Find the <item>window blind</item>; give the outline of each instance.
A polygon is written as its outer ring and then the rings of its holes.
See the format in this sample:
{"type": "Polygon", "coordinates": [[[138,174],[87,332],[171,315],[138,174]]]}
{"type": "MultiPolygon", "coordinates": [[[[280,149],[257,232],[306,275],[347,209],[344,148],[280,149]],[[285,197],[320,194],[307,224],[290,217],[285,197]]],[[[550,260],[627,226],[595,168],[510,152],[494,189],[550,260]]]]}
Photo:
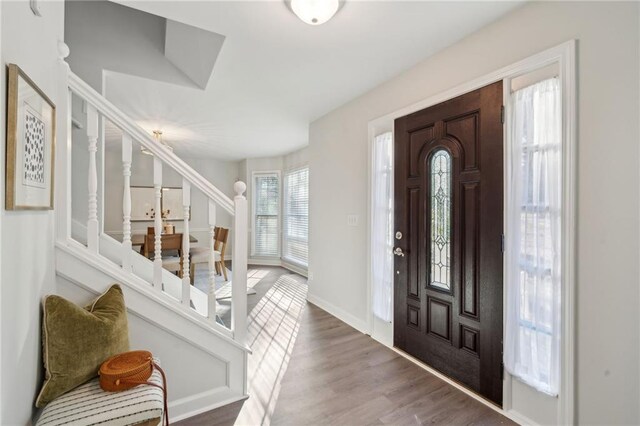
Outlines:
{"type": "Polygon", "coordinates": [[[279,216],[279,176],[274,173],[254,174],[254,190],[253,188],[255,214],[254,218],[253,243],[253,254],[257,256],[278,256],[278,244],[279,234],[278,230],[279,216]]]}
{"type": "Polygon", "coordinates": [[[306,167],[288,172],[285,176],[284,187],[285,194],[284,209],[283,256],[284,260],[306,267],[308,264],[308,216],[309,194],[309,169],[306,167]]]}

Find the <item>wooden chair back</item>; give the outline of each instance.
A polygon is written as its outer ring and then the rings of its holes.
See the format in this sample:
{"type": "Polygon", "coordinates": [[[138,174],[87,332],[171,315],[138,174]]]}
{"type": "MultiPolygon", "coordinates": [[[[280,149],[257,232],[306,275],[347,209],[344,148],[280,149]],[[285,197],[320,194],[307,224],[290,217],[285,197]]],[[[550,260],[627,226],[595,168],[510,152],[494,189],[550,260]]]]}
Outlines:
{"type": "MultiPolygon", "coordinates": [[[[178,256],[182,257],[182,245],[183,233],[176,233],[174,234],[165,234],[161,235],[161,249],[163,253],[165,252],[174,250],[178,252],[178,256]]],[[[149,257],[149,253],[153,253],[155,245],[155,232],[150,232],[149,230],[153,230],[155,228],[149,227],[146,235],[145,234],[144,249],[144,253],[145,257],[149,257]]]]}
{"type": "Polygon", "coordinates": [[[217,239],[219,234],[219,230],[222,228],[217,226],[215,227],[214,228],[214,250],[218,250],[218,246],[217,239]]]}
{"type": "Polygon", "coordinates": [[[221,256],[221,260],[224,261],[224,257],[226,249],[228,238],[229,233],[229,229],[220,227],[216,233],[215,240],[214,244],[215,250],[219,251],[221,256]]]}

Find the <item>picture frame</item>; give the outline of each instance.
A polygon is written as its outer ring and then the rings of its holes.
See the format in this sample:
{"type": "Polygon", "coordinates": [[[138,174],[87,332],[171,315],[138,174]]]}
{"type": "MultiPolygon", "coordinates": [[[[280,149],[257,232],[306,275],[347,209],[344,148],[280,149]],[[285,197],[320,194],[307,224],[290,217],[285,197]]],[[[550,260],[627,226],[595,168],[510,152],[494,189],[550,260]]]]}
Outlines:
{"type": "Polygon", "coordinates": [[[153,187],[139,186],[131,186],[131,222],[138,222],[153,221],[154,217],[155,199],[155,192],[153,187]]]}
{"type": "Polygon", "coordinates": [[[183,197],[183,192],[182,188],[163,187],[162,194],[162,206],[166,221],[179,221],[184,220],[183,197]]]}
{"type": "Polygon", "coordinates": [[[8,64],[7,83],[7,123],[6,146],[6,187],[5,206],[6,210],[52,210],[54,206],[54,172],[56,129],[56,106],[37,85],[15,64],[8,64]]]}
{"type": "MultiPolygon", "coordinates": [[[[154,220],[155,216],[155,191],[154,187],[146,186],[131,186],[131,198],[132,202],[131,217],[131,222],[149,222],[154,220]]],[[[182,204],[182,188],[174,187],[162,187],[161,192],[161,198],[162,218],[163,222],[178,221],[184,220],[184,212],[182,204]]]]}

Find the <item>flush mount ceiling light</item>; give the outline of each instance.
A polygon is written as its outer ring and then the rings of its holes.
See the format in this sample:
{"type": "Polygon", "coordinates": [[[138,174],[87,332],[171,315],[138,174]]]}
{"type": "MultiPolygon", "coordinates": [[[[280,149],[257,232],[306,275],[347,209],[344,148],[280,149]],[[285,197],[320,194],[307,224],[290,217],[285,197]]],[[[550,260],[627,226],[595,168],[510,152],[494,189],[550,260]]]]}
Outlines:
{"type": "Polygon", "coordinates": [[[304,22],[311,25],[320,25],[330,20],[338,10],[340,6],[340,0],[290,0],[290,6],[293,12],[304,22]]]}
{"type": "MultiPolygon", "coordinates": [[[[162,131],[158,130],[154,130],[153,132],[153,136],[155,140],[158,144],[163,146],[171,152],[173,152],[173,148],[162,141],[162,131]]],[[[141,148],[141,152],[144,154],[149,155],[153,155],[153,153],[149,150],[143,146],[141,148]]]]}

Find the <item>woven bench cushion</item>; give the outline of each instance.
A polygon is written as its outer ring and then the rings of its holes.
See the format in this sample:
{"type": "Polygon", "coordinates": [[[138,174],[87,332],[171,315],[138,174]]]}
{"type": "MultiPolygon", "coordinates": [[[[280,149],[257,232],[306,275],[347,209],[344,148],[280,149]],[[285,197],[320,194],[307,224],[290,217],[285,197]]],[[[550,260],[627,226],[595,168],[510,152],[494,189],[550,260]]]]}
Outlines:
{"type": "MultiPolygon", "coordinates": [[[[96,378],[57,398],[46,406],[38,420],[35,426],[55,426],[62,425],[85,426],[91,425],[122,426],[134,425],[161,418],[163,413],[163,391],[155,386],[142,385],[120,392],[107,392],[100,389],[99,380],[96,378]]],[[[155,369],[149,381],[162,386],[162,378],[159,370],[155,369]]]]}

